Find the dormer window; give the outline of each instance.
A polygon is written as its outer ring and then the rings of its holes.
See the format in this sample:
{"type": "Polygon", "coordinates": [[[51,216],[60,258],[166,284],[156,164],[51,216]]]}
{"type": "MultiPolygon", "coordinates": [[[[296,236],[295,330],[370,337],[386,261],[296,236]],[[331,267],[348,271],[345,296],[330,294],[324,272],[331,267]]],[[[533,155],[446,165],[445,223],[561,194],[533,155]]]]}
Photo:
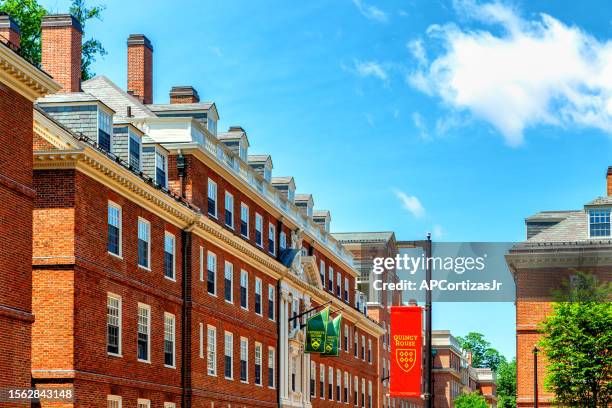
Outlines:
{"type": "Polygon", "coordinates": [[[290,189],[288,191],[288,195],[287,197],[290,202],[293,202],[295,198],[295,191],[290,189]]]}
{"type": "Polygon", "coordinates": [[[611,208],[595,208],[588,211],[589,221],[589,235],[591,238],[600,237],[610,237],[611,229],[610,220],[611,208]]]}
{"type": "Polygon", "coordinates": [[[155,155],[156,159],[156,167],[155,172],[156,170],[155,178],[158,185],[164,188],[167,188],[167,157],[157,150],[155,155]]]}
{"type": "Polygon", "coordinates": [[[110,115],[105,112],[98,110],[98,138],[97,142],[100,148],[110,153],[111,145],[112,123],[112,119],[110,115]]]}
{"type": "Polygon", "coordinates": [[[266,181],[270,182],[271,180],[271,175],[272,173],[270,168],[266,166],[265,165],[263,176],[266,181]]]}
{"type": "Polygon", "coordinates": [[[217,124],[215,120],[213,118],[209,117],[207,119],[207,128],[211,134],[216,135],[217,133],[217,124]]]}
{"type": "Polygon", "coordinates": [[[131,131],[129,131],[129,164],[132,168],[136,169],[140,169],[141,145],[139,136],[131,131]]]}
{"type": "Polygon", "coordinates": [[[239,148],[239,156],[243,161],[247,161],[247,147],[245,143],[241,142],[239,148]]]}

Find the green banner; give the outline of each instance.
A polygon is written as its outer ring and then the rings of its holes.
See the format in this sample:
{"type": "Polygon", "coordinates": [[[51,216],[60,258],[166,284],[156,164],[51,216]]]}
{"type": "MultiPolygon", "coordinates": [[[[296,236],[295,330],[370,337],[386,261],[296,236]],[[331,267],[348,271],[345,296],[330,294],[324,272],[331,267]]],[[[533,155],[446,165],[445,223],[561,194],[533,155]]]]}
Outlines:
{"type": "Polygon", "coordinates": [[[341,326],[342,315],[340,314],[327,324],[326,335],[323,356],[339,356],[339,341],[341,326]]]}
{"type": "Polygon", "coordinates": [[[326,341],[326,337],[329,315],[329,307],[326,308],[308,319],[306,325],[306,336],[305,353],[323,353],[325,349],[324,348],[326,341]]]}

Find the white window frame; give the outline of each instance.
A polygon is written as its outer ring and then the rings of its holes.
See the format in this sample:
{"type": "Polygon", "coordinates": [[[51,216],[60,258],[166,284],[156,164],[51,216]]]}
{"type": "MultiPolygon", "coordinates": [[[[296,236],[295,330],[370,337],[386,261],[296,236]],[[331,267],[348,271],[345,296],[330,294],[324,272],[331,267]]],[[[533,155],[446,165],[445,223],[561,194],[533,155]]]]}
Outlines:
{"type": "MultiPolygon", "coordinates": [[[[164,254],[167,252],[166,249],[167,238],[170,238],[172,243],[172,277],[170,277],[166,275],[166,271],[164,269],[164,277],[169,280],[176,282],[176,239],[175,235],[167,231],[165,231],[164,238],[164,254]]],[[[165,266],[165,259],[164,261],[164,268],[165,266]]]]}
{"type": "Polygon", "coordinates": [[[234,380],[234,370],[233,347],[233,333],[226,331],[224,333],[224,378],[230,380],[234,380]],[[226,356],[229,356],[231,360],[230,371],[230,376],[225,376],[225,370],[226,366],[225,359],[226,356]],[[230,339],[230,346],[228,349],[228,339],[230,339]]]}
{"type": "Polygon", "coordinates": [[[133,140],[137,142],[139,147],[139,163],[138,170],[140,170],[142,166],[142,141],[138,134],[134,133],[128,126],[128,141],[127,145],[128,149],[128,159],[127,161],[130,165],[130,161],[132,152],[131,145],[131,141],[133,140]]]}
{"type": "Polygon", "coordinates": [[[217,376],[217,332],[216,327],[211,325],[207,325],[207,343],[206,347],[207,371],[208,376],[217,376]],[[214,340],[211,343],[211,333],[214,340]]]}
{"type": "Polygon", "coordinates": [[[276,226],[272,223],[270,221],[268,231],[268,250],[272,255],[276,255],[276,244],[277,246],[276,239],[276,226]],[[269,244],[270,241],[272,241],[272,251],[270,251],[269,244]]]}
{"type": "Polygon", "coordinates": [[[224,209],[224,219],[223,221],[226,226],[232,229],[236,228],[235,227],[235,223],[234,218],[235,218],[234,203],[234,196],[230,192],[226,190],[225,192],[224,209]],[[231,214],[231,224],[227,224],[225,216],[225,212],[227,211],[228,203],[228,198],[231,202],[231,210],[230,208],[231,214]]]}
{"type": "MultiPolygon", "coordinates": [[[[242,288],[245,287],[245,306],[240,305],[240,307],[244,310],[249,310],[249,275],[247,271],[243,269],[241,269],[240,274],[240,288],[242,291],[242,288]],[[245,286],[243,286],[243,280],[245,285],[245,286]]],[[[239,303],[241,303],[241,299],[239,299],[239,303]]]]}
{"type": "Polygon", "coordinates": [[[111,298],[118,301],[118,353],[108,352],[108,337],[107,340],[107,354],[113,356],[122,357],[122,296],[109,292],[107,292],[107,337],[108,335],[108,303],[111,298]]]}
{"type": "Polygon", "coordinates": [[[367,349],[368,357],[367,355],[368,362],[371,366],[373,358],[372,353],[372,339],[368,339],[368,351],[367,349]]]}
{"type": "Polygon", "coordinates": [[[147,399],[138,398],[137,401],[137,408],[150,408],[151,406],[151,401],[147,399]]]}
{"type": "Polygon", "coordinates": [[[240,213],[240,218],[241,222],[244,221],[246,222],[246,235],[242,234],[241,230],[241,235],[246,238],[248,239],[249,237],[249,230],[250,226],[249,219],[249,206],[243,202],[241,202],[240,213]],[[246,219],[243,217],[246,212],[246,219]]]}
{"type": "Polygon", "coordinates": [[[343,296],[342,285],[342,275],[341,273],[337,273],[336,276],[336,291],[338,292],[338,296],[341,300],[343,296]]]}
{"type": "MultiPolygon", "coordinates": [[[[276,321],[276,289],[274,285],[268,284],[268,300],[273,300],[272,301],[272,318],[270,318],[270,315],[268,311],[268,319],[271,321],[276,321]]],[[[269,307],[270,302],[268,301],[267,306],[269,307]]],[[[263,311],[263,306],[262,309],[263,311]]]]}
{"type": "Polygon", "coordinates": [[[233,292],[233,265],[230,261],[225,261],[224,264],[224,290],[223,297],[225,301],[226,302],[232,304],[234,303],[233,292]],[[228,270],[231,271],[230,272],[229,277],[230,277],[229,282],[230,280],[230,298],[229,300],[225,298],[226,284],[226,278],[228,270]],[[229,265],[229,269],[228,269],[228,265],[229,265]]]}
{"type": "Polygon", "coordinates": [[[350,293],[349,289],[350,289],[349,285],[349,281],[348,277],[345,277],[344,282],[344,292],[343,294],[341,290],[341,295],[343,299],[346,303],[350,303],[350,293]]]}
{"type": "MultiPolygon", "coordinates": [[[[241,366],[243,359],[243,351],[244,349],[244,360],[246,363],[246,376],[245,380],[240,379],[241,384],[242,383],[248,383],[249,381],[249,342],[248,338],[240,336],[240,357],[240,366],[241,366]],[[245,345],[245,348],[243,349],[243,345],[245,345]]],[[[240,372],[239,375],[241,374],[240,372]]]]}
{"type": "Polygon", "coordinates": [[[217,257],[215,253],[209,250],[207,251],[206,264],[206,278],[205,280],[207,288],[207,293],[212,296],[217,296],[218,290],[218,275],[217,270],[218,268],[217,257]],[[214,269],[212,270],[214,273],[214,293],[208,292],[208,273],[211,259],[215,260],[214,261],[214,269]]]}
{"type": "MultiPolygon", "coordinates": [[[[262,278],[255,278],[254,299],[254,309],[255,313],[259,316],[263,316],[263,307],[264,303],[263,294],[263,283],[261,279],[262,278]],[[260,309],[258,313],[255,306],[256,296],[258,293],[259,295],[260,301],[260,309]],[[259,294],[258,292],[258,286],[259,288],[259,294]]],[[[248,300],[248,295],[247,298],[248,300]]],[[[248,306],[248,301],[247,304],[248,306]]]]}
{"type": "Polygon", "coordinates": [[[592,228],[591,227],[591,212],[598,211],[610,211],[610,224],[612,224],[612,208],[608,207],[597,207],[593,208],[590,208],[586,211],[587,221],[588,239],[604,239],[612,237],[612,225],[610,225],[610,235],[592,235],[591,232],[592,228]]]}
{"type": "Polygon", "coordinates": [[[147,257],[148,265],[144,265],[140,264],[140,259],[137,253],[137,261],[138,267],[146,270],[151,272],[151,223],[144,218],[139,216],[138,218],[137,231],[138,239],[140,239],[140,228],[141,224],[147,227],[147,232],[147,252],[148,250],[147,257]]]}
{"type": "MultiPolygon", "coordinates": [[[[145,304],[139,302],[137,308],[137,316],[139,320],[141,314],[139,313],[141,308],[147,310],[148,310],[147,339],[147,359],[141,359],[137,356],[137,362],[151,363],[151,343],[152,341],[151,336],[152,316],[151,309],[150,305],[145,304]]],[[[138,335],[139,331],[137,326],[137,332],[136,341],[138,345],[138,335]]],[[[138,347],[137,349],[137,353],[138,355],[138,347]]],[[[138,321],[137,324],[138,327],[138,321]]]]}
{"type": "MultiPolygon", "coordinates": [[[[325,395],[327,391],[325,380],[326,376],[325,365],[322,363],[320,363],[319,368],[319,388],[322,381],[323,385],[323,390],[320,394],[319,398],[323,400],[325,399],[325,395]]],[[[319,391],[321,391],[320,388],[319,391]]]]}
{"type": "Polygon", "coordinates": [[[168,368],[176,368],[176,319],[175,315],[164,311],[164,366],[168,368]],[[173,364],[169,365],[165,364],[165,344],[167,332],[167,328],[166,326],[167,322],[166,319],[169,318],[172,322],[172,329],[171,333],[172,337],[172,343],[173,351],[172,349],[173,364]]]}
{"type": "Polygon", "coordinates": [[[110,218],[108,216],[108,208],[111,207],[118,210],[118,227],[117,225],[119,231],[118,236],[119,241],[118,242],[118,249],[119,253],[118,254],[108,251],[108,243],[107,246],[107,252],[111,255],[118,258],[123,259],[122,248],[122,234],[123,230],[122,225],[122,207],[114,201],[108,200],[107,211],[107,227],[110,222],[110,218]]]}
{"type": "Polygon", "coordinates": [[[273,374],[272,376],[273,384],[272,386],[268,385],[268,388],[273,389],[277,388],[276,387],[276,350],[273,346],[268,346],[268,366],[267,375],[269,375],[269,369],[272,368],[272,372],[273,374]]]}
{"type": "Polygon", "coordinates": [[[164,402],[164,408],[176,408],[176,403],[172,402],[164,402]]]}
{"type": "Polygon", "coordinates": [[[256,232],[260,232],[260,242],[257,242],[257,234],[255,234],[255,241],[256,245],[262,248],[263,248],[264,239],[263,232],[263,218],[259,213],[255,213],[255,228],[256,232]],[[259,224],[259,229],[258,227],[259,224]]]}
{"type": "Polygon", "coordinates": [[[108,403],[111,402],[117,402],[117,408],[122,408],[122,397],[117,395],[107,395],[107,403],[107,407],[111,406],[108,403]]]}
{"type": "MultiPolygon", "coordinates": [[[[165,184],[161,187],[168,188],[168,156],[156,148],[155,151],[155,168],[156,172],[158,168],[164,171],[164,182],[165,184]],[[159,166],[160,160],[162,167],[159,166]]],[[[157,173],[155,174],[154,181],[157,182],[157,173]]]]}
{"type": "Polygon", "coordinates": [[[218,188],[217,183],[212,180],[213,179],[208,178],[207,191],[207,214],[215,218],[216,220],[218,217],[218,188]],[[215,210],[214,214],[211,214],[208,210],[208,199],[213,198],[212,196],[211,198],[211,191],[214,190],[214,196],[215,210]],[[214,186],[213,190],[210,186],[214,186]]]}
{"type": "Polygon", "coordinates": [[[287,247],[287,236],[285,232],[283,231],[281,231],[279,237],[279,250],[285,250],[287,247]]]}
{"type": "Polygon", "coordinates": [[[255,367],[257,366],[259,361],[260,374],[259,377],[259,383],[257,382],[257,378],[254,371],[254,385],[262,387],[263,385],[263,367],[262,363],[263,359],[263,348],[262,343],[258,342],[255,342],[254,347],[254,353],[255,367]]]}
{"type": "Polygon", "coordinates": [[[325,263],[323,259],[320,259],[319,262],[319,268],[320,276],[322,271],[323,280],[322,278],[322,286],[325,290],[326,286],[326,278],[327,276],[326,271],[326,267],[325,263]]]}

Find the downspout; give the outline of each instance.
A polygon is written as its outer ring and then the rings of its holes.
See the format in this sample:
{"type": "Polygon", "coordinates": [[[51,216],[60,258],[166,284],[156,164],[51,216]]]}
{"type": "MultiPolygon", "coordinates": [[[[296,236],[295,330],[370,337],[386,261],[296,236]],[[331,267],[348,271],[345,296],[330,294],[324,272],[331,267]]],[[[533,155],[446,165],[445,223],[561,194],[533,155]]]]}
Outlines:
{"type": "Polygon", "coordinates": [[[281,405],[281,393],[280,389],[281,373],[280,361],[281,351],[281,318],[283,318],[281,315],[281,287],[282,277],[277,281],[276,298],[277,332],[277,353],[275,365],[276,365],[276,384],[277,402],[277,406],[280,407],[281,405]]]}
{"type": "Polygon", "coordinates": [[[192,327],[192,230],[196,220],[182,230],[181,250],[183,255],[182,266],[182,328],[181,332],[182,352],[181,376],[182,394],[182,408],[191,408],[191,402],[192,392],[191,365],[192,343],[191,341],[192,327]]]}
{"type": "Polygon", "coordinates": [[[185,198],[185,189],[184,182],[186,174],[186,169],[187,165],[184,157],[180,149],[178,151],[177,161],[176,164],[179,181],[179,195],[183,198],[185,198]]]}

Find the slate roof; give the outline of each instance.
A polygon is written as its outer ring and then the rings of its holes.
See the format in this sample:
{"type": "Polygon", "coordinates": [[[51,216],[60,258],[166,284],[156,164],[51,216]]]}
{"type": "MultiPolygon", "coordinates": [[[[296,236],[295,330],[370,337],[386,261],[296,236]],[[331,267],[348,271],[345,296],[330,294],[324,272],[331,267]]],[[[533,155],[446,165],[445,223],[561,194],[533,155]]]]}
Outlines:
{"type": "Polygon", "coordinates": [[[562,211],[542,211],[535,214],[526,218],[526,222],[535,221],[545,222],[549,222],[560,221],[567,218],[571,214],[577,212],[574,210],[564,210],[562,211]]]}
{"type": "Polygon", "coordinates": [[[208,110],[212,107],[213,103],[211,102],[207,102],[203,103],[191,103],[169,104],[152,104],[146,105],[150,110],[154,112],[175,111],[180,111],[203,110],[208,110]]]}
{"type": "Polygon", "coordinates": [[[251,163],[255,163],[266,162],[269,160],[271,160],[271,156],[269,155],[248,155],[248,162],[251,163]]]}
{"type": "Polygon", "coordinates": [[[37,103],[54,103],[77,102],[97,102],[100,100],[92,94],[85,92],[72,92],[70,93],[59,93],[51,94],[37,100],[37,103]]]}
{"type": "Polygon", "coordinates": [[[332,233],[331,235],[337,240],[342,243],[374,242],[388,242],[394,236],[394,232],[346,232],[344,233],[332,233]]]}
{"type": "Polygon", "coordinates": [[[127,107],[130,106],[132,116],[137,118],[142,117],[156,117],[155,113],[137,99],[120,88],[105,76],[97,76],[89,80],[82,82],[81,86],[83,90],[99,99],[116,112],[117,116],[121,117],[125,117],[127,113],[127,107]]]}
{"type": "Polygon", "coordinates": [[[294,176],[278,176],[276,177],[272,177],[271,182],[271,184],[288,184],[292,182],[294,178],[292,177],[294,176]]]}
{"type": "Polygon", "coordinates": [[[585,206],[590,206],[607,205],[611,205],[612,203],[612,197],[599,197],[587,203],[585,206]]]}
{"type": "Polygon", "coordinates": [[[571,242],[587,240],[588,238],[588,223],[586,213],[583,211],[576,211],[569,213],[565,219],[534,236],[525,242],[571,242]]]}

